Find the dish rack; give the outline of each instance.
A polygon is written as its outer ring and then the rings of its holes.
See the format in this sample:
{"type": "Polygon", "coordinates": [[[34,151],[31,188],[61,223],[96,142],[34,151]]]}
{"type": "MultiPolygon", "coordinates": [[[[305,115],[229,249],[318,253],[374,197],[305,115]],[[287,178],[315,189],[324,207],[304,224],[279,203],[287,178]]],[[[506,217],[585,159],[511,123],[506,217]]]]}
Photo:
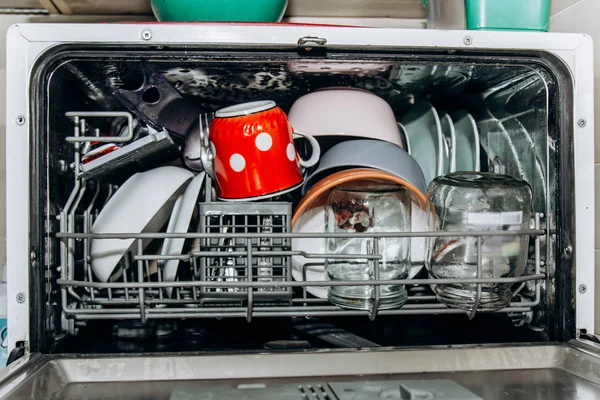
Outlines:
{"type": "MultiPolygon", "coordinates": [[[[142,233],[90,233],[95,217],[116,190],[116,186],[96,181],[88,181],[79,174],[74,174],[73,190],[59,215],[60,229],[56,236],[60,241],[59,287],[61,292],[62,328],[73,335],[89,320],[139,320],[145,322],[152,319],[207,318],[237,317],[250,321],[254,318],[272,317],[365,316],[374,321],[378,315],[465,314],[470,318],[481,312],[490,312],[479,308],[483,284],[513,283],[513,299],[509,307],[493,312],[508,313],[517,325],[532,321],[534,308],[540,304],[547,274],[546,267],[552,235],[543,212],[535,214],[530,229],[521,231],[410,232],[386,233],[291,233],[291,203],[262,202],[240,204],[210,201],[198,204],[199,232],[179,233],[146,232],[142,233]],[[302,256],[308,259],[367,259],[373,262],[375,277],[379,276],[378,240],[386,237],[427,238],[448,236],[477,238],[478,263],[477,278],[453,279],[409,279],[353,281],[294,281],[291,277],[291,256],[302,256]],[[526,235],[532,237],[533,246],[524,276],[508,278],[482,278],[481,248],[484,237],[526,235]],[[131,239],[135,241],[131,257],[125,257],[122,262],[123,273],[108,282],[98,281],[92,272],[90,254],[91,240],[131,239]],[[369,285],[374,287],[375,300],[371,311],[343,309],[307,294],[306,287],[327,287],[369,285]],[[291,247],[292,238],[325,238],[353,236],[373,239],[373,252],[369,254],[326,254],[298,251],[291,247]],[[432,284],[474,284],[477,288],[474,305],[470,310],[450,308],[439,302],[429,289],[432,284]],[[400,309],[378,310],[381,285],[407,285],[408,302],[400,309]],[[144,246],[144,241],[168,239],[182,238],[192,244],[181,255],[159,255],[144,246]],[[169,282],[164,280],[157,265],[173,259],[179,260],[178,281],[169,282]]],[[[74,146],[74,171],[80,167],[80,145],[88,141],[90,137],[80,136],[85,127],[83,116],[74,116],[75,136],[66,139],[74,146]]],[[[212,181],[206,180],[206,193],[212,193],[212,181]]]]}

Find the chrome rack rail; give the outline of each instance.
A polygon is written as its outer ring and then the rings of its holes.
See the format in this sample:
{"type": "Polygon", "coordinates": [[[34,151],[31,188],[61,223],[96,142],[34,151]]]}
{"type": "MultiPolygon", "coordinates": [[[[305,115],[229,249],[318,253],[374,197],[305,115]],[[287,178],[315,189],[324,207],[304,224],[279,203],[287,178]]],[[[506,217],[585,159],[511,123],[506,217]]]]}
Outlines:
{"type": "Polygon", "coordinates": [[[169,260],[179,260],[188,263],[193,270],[203,257],[223,257],[223,251],[194,251],[176,256],[164,256],[144,253],[142,241],[149,239],[179,238],[188,239],[223,238],[243,240],[247,243],[246,250],[230,252],[226,256],[245,258],[247,265],[253,265],[254,258],[302,256],[309,258],[347,259],[354,258],[374,260],[375,274],[377,278],[381,254],[366,254],[348,255],[308,253],[294,250],[276,251],[254,251],[251,242],[258,237],[277,238],[305,238],[348,237],[350,234],[274,233],[270,234],[184,233],[95,234],[87,233],[60,233],[56,236],[64,243],[108,239],[136,239],[138,249],[132,259],[137,267],[135,282],[128,280],[126,272],[117,282],[94,282],[89,262],[84,262],[83,278],[75,279],[74,262],[67,263],[63,276],[58,282],[62,291],[62,309],[67,318],[81,321],[99,319],[137,319],[141,320],[175,318],[208,318],[241,317],[249,321],[256,317],[367,316],[373,320],[378,315],[446,314],[466,314],[472,317],[479,311],[477,306],[482,296],[482,285],[498,283],[520,284],[514,292],[515,297],[529,281],[535,284],[533,301],[513,301],[509,307],[496,311],[502,313],[528,313],[540,302],[542,281],[547,277],[542,271],[540,256],[540,240],[547,232],[539,228],[541,216],[537,215],[535,229],[520,231],[457,232],[419,232],[352,234],[375,240],[387,237],[477,237],[478,261],[478,278],[459,279],[415,279],[348,281],[281,281],[273,282],[251,281],[200,281],[194,273],[190,280],[168,282],[162,281],[160,272],[151,280],[149,266],[150,261],[169,260]],[[481,278],[481,253],[482,239],[489,236],[509,236],[527,235],[535,238],[534,272],[523,276],[507,278],[481,278]],[[371,311],[347,310],[331,305],[324,300],[307,297],[306,291],[293,297],[289,303],[260,304],[253,298],[259,289],[294,287],[360,286],[369,285],[375,288],[375,301],[371,311]],[[471,311],[448,307],[438,302],[433,295],[413,295],[414,288],[433,284],[469,284],[478,285],[475,305],[471,311]],[[411,288],[407,304],[398,309],[378,310],[380,285],[406,285],[411,288]],[[213,305],[203,304],[201,289],[208,287],[212,288],[245,290],[245,301],[213,305]],[[174,294],[170,299],[164,289],[172,289],[174,294]]]}

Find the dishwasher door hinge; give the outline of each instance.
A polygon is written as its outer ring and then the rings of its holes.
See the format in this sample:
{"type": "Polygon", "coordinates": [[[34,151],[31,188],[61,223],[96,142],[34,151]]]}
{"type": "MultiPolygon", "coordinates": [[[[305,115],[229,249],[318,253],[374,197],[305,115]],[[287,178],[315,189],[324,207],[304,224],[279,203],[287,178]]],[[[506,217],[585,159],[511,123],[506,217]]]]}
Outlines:
{"type": "Polygon", "coordinates": [[[327,44],[327,39],[314,36],[306,36],[298,39],[297,45],[307,51],[309,51],[315,48],[325,48],[327,44]]]}
{"type": "Polygon", "coordinates": [[[19,342],[17,342],[15,348],[13,348],[13,349],[8,356],[6,364],[7,366],[13,363],[22,357],[27,353],[27,342],[23,341],[19,342]]]}
{"type": "Polygon", "coordinates": [[[582,330],[578,332],[578,338],[581,339],[587,340],[597,344],[600,344],[600,337],[597,336],[592,334],[587,333],[587,331],[583,330],[582,330]]]}

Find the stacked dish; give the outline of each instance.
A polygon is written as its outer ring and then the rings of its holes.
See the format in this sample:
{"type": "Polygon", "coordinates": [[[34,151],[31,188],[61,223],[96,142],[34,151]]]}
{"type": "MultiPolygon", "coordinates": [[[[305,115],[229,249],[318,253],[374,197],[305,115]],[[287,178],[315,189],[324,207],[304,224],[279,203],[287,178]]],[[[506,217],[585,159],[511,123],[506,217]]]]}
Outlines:
{"type": "MultiPolygon", "coordinates": [[[[318,89],[297,99],[287,114],[272,101],[257,101],[227,107],[200,119],[204,171],[198,175],[180,167],[164,166],[134,175],[124,183],[99,214],[91,230],[93,234],[159,232],[188,233],[207,176],[213,179],[218,200],[239,202],[264,201],[283,196],[297,203],[292,220],[292,231],[298,233],[326,234],[327,195],[340,187],[398,188],[408,200],[401,205],[410,217],[405,226],[411,232],[427,231],[425,200],[428,184],[438,176],[457,171],[480,171],[480,146],[477,126],[472,116],[464,110],[440,111],[424,100],[412,106],[400,120],[386,101],[366,90],[342,87],[318,89]],[[296,146],[300,141],[311,145],[297,151],[296,146]]],[[[91,267],[98,279],[104,282],[118,279],[133,260],[130,254],[140,251],[135,239],[92,239],[90,250],[91,267]]],[[[326,281],[326,242],[324,236],[319,238],[297,238],[292,240],[292,251],[301,253],[292,257],[292,277],[300,281],[326,281]]],[[[159,273],[161,281],[170,282],[177,280],[185,240],[166,238],[155,250],[163,261],[150,263],[147,274],[159,273]]],[[[426,254],[425,238],[410,238],[409,279],[417,276],[423,267],[426,254]]],[[[308,294],[327,299],[327,287],[307,287],[308,294]]],[[[212,190],[208,190],[207,202],[213,201],[212,190]]],[[[142,241],[142,251],[150,241],[142,241]]]]}
{"type": "Polygon", "coordinates": [[[427,185],[438,176],[457,171],[480,171],[480,143],[477,125],[474,118],[467,111],[459,110],[451,114],[436,110],[429,102],[420,102],[411,108],[402,120],[402,126],[406,133],[406,139],[410,154],[414,157],[424,173],[427,185]]]}

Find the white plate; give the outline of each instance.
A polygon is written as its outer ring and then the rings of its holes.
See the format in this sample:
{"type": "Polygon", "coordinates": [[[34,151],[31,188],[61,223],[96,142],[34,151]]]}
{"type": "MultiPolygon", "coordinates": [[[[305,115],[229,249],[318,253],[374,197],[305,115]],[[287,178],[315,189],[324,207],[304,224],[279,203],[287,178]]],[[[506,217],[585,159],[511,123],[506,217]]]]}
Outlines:
{"type": "MultiPolygon", "coordinates": [[[[306,264],[306,281],[324,281],[327,280],[324,268],[324,264],[325,260],[321,258],[306,258],[302,256],[292,256],[292,275],[295,281],[305,281],[303,278],[303,269],[306,264]]],[[[294,227],[293,232],[310,233],[321,233],[325,232],[325,223],[324,206],[320,206],[307,211],[299,218],[294,227]]],[[[409,272],[408,279],[412,279],[420,272],[424,265],[425,249],[425,238],[411,238],[411,261],[413,266],[409,272]]],[[[303,251],[309,253],[318,253],[322,254],[326,253],[325,238],[292,238],[292,247],[294,251],[303,251]]],[[[413,205],[411,216],[411,224],[413,232],[422,232],[427,230],[427,219],[425,211],[413,205]]],[[[318,298],[327,299],[328,287],[307,287],[307,292],[318,298]]]]}
{"type": "MultiPolygon", "coordinates": [[[[177,200],[173,208],[167,229],[167,233],[187,233],[195,209],[198,203],[198,198],[200,194],[205,177],[205,172],[202,172],[193,178],[184,193],[177,200]]],[[[165,238],[162,248],[161,255],[172,256],[182,255],[181,254],[185,241],[183,238],[165,238]]],[[[163,282],[173,282],[176,277],[180,260],[168,260],[164,262],[163,277],[163,282]]],[[[172,288],[165,288],[169,297],[171,296],[172,288]]]]}
{"type": "Polygon", "coordinates": [[[521,113],[524,107],[523,104],[534,98],[537,93],[546,89],[543,79],[540,79],[537,72],[531,72],[531,73],[519,76],[493,88],[484,93],[485,102],[490,112],[495,118],[502,119],[514,117],[515,111],[521,113]],[[508,110],[512,102],[515,102],[512,112],[508,110]]]}
{"type": "Polygon", "coordinates": [[[404,117],[402,123],[406,131],[408,140],[410,141],[411,155],[417,162],[423,171],[427,185],[438,176],[444,174],[443,157],[443,142],[441,125],[438,114],[431,104],[427,102],[421,102],[412,107],[404,117]]]}
{"type": "Polygon", "coordinates": [[[462,110],[452,114],[452,120],[454,124],[456,145],[455,146],[456,171],[480,171],[480,140],[477,125],[473,117],[465,111],[462,110]]]}
{"type": "Polygon", "coordinates": [[[443,174],[446,174],[450,172],[450,153],[449,146],[444,137],[442,142],[443,146],[443,174]]]}
{"type": "MultiPolygon", "coordinates": [[[[499,120],[493,129],[486,131],[488,156],[501,158],[505,168],[500,172],[525,180],[531,186],[533,195],[533,209],[537,212],[544,212],[546,208],[546,182],[544,170],[539,159],[536,154],[536,147],[534,139],[530,134],[517,119],[513,118],[500,122],[499,120]],[[506,140],[507,144],[501,148],[496,139],[499,136],[506,136],[506,140]]],[[[491,126],[487,123],[486,128],[491,126]]]]}
{"type": "Polygon", "coordinates": [[[454,172],[456,171],[456,143],[455,128],[453,122],[451,118],[447,113],[443,112],[438,112],[440,120],[444,142],[444,153],[445,161],[444,165],[445,173],[454,172]]]}
{"type": "MultiPolygon", "coordinates": [[[[140,233],[145,231],[156,232],[163,227],[169,217],[175,202],[186,183],[194,177],[191,172],[182,168],[167,166],[153,169],[149,171],[135,174],[122,185],[101,211],[93,225],[91,232],[96,234],[101,233],[140,233]]],[[[94,239],[91,243],[91,266],[94,273],[99,280],[105,282],[109,280],[123,256],[129,252],[135,243],[135,239],[94,239]]],[[[144,245],[150,242],[146,241],[144,245]]]]}
{"type": "Polygon", "coordinates": [[[405,127],[402,124],[398,122],[398,124],[399,130],[401,134],[401,138],[403,142],[404,148],[410,156],[411,152],[410,143],[405,127]]]}

